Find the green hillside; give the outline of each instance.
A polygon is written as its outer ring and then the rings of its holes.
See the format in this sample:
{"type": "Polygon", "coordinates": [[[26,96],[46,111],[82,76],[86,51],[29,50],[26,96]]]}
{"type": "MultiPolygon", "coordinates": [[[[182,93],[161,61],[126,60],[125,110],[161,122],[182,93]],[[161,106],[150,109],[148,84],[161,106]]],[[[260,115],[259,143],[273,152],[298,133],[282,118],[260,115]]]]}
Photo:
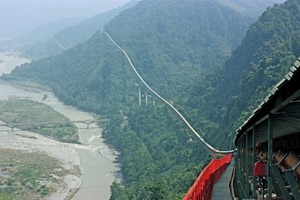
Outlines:
{"type": "MultiPolygon", "coordinates": [[[[185,95],[186,88],[198,78],[203,71],[221,65],[231,52],[238,45],[251,22],[247,17],[242,16],[230,9],[209,1],[189,1],[184,4],[180,1],[170,0],[166,1],[142,1],[134,7],[125,11],[105,26],[105,30],[122,46],[126,49],[138,69],[147,82],[167,98],[175,100],[180,96],[185,95]]],[[[51,84],[58,95],[68,103],[85,108],[97,100],[97,112],[101,113],[105,112],[106,102],[119,104],[119,97],[126,101],[135,98],[137,89],[134,85],[138,83],[125,59],[104,34],[98,32],[88,41],[71,50],[52,58],[40,60],[18,68],[11,75],[39,80],[51,84]]]]}
{"type": "MultiPolygon", "coordinates": [[[[107,142],[113,145],[121,154],[118,161],[122,166],[123,182],[127,189],[122,191],[118,185],[113,186],[113,195],[121,195],[120,199],[131,199],[132,195],[137,195],[141,198],[156,196],[155,190],[170,199],[180,199],[187,190],[207,160],[207,154],[198,143],[192,140],[191,135],[179,120],[175,117],[158,101],[155,107],[138,107],[138,87],[139,83],[121,52],[109,41],[106,35],[98,32],[88,41],[59,55],[20,66],[10,75],[2,78],[9,79],[29,79],[39,81],[52,87],[56,95],[66,103],[103,115],[109,115],[110,123],[104,133],[107,142]],[[134,194],[137,189],[139,194],[134,194]]],[[[187,97],[187,88],[206,71],[222,64],[234,48],[238,46],[251,22],[250,19],[237,13],[233,10],[211,1],[193,1],[169,0],[163,1],[149,0],[139,2],[136,6],[124,11],[104,28],[128,53],[134,63],[147,82],[161,94],[176,103],[180,100],[182,96],[187,97]]]]}
{"type": "Polygon", "coordinates": [[[233,52],[231,57],[226,61],[225,66],[217,71],[206,75],[205,79],[199,80],[190,91],[190,98],[186,105],[197,107],[197,113],[206,110],[206,117],[213,125],[208,138],[214,144],[223,143],[219,139],[221,129],[230,143],[233,139],[235,130],[241,125],[244,120],[250,116],[252,110],[261,103],[263,99],[271,88],[287,73],[291,65],[300,54],[300,31],[300,2],[296,0],[290,0],[281,5],[276,5],[265,12],[248,30],[245,38],[237,49],[233,52]]]}
{"type": "Polygon", "coordinates": [[[265,1],[257,0],[217,0],[218,2],[222,4],[230,7],[233,8],[239,12],[246,15],[256,19],[269,7],[273,6],[271,5],[282,3],[286,1],[287,0],[269,0],[265,1]]]}
{"type": "MultiPolygon", "coordinates": [[[[216,1],[145,0],[124,11],[108,24],[104,28],[127,52],[140,73],[150,85],[182,112],[192,124],[213,146],[228,149],[232,142],[237,121],[241,116],[247,116],[249,109],[256,105],[260,98],[266,95],[268,88],[281,78],[299,53],[299,1],[290,0],[283,4],[270,8],[249,28],[252,20],[235,10],[216,1]]],[[[97,32],[91,39],[59,55],[20,66],[9,75],[2,76],[6,80],[18,80],[29,79],[49,85],[60,99],[67,103],[101,115],[106,115],[111,119],[104,133],[104,138],[120,152],[118,159],[124,179],[122,185],[116,183],[112,185],[112,199],[180,199],[191,185],[202,167],[209,159],[206,151],[195,141],[182,123],[160,102],[146,106],[143,99],[143,106],[138,106],[138,88],[140,84],[130,68],[124,56],[108,39],[103,33],[97,32]]],[[[143,94],[148,91],[142,88],[143,94]]]]}
{"type": "Polygon", "coordinates": [[[98,14],[82,21],[82,22],[75,26],[68,27],[54,35],[54,39],[55,38],[62,43],[61,44],[66,48],[70,48],[73,47],[78,44],[84,42],[90,38],[97,31],[102,30],[104,25],[114,18],[121,12],[135,5],[138,1],[136,0],[132,0],[127,3],[119,8],[114,9],[107,12],[98,14]]]}
{"type": "Polygon", "coordinates": [[[14,42],[17,47],[23,46],[30,45],[41,42],[50,38],[56,33],[62,30],[67,27],[76,25],[76,24],[80,23],[83,19],[79,18],[72,18],[68,19],[65,19],[59,20],[43,25],[39,26],[33,30],[27,33],[16,38],[14,42]]]}

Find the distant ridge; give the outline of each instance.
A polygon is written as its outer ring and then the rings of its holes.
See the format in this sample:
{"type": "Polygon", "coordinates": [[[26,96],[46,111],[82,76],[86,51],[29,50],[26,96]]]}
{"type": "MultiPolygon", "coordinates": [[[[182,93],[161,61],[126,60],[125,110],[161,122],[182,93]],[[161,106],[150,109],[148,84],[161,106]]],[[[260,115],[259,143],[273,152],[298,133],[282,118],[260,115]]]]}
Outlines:
{"type": "Polygon", "coordinates": [[[216,0],[221,4],[231,7],[239,12],[240,12],[255,19],[256,19],[268,8],[266,7],[270,7],[275,4],[279,4],[284,2],[287,0],[263,0],[265,1],[257,0],[216,0]]]}
{"type": "MultiPolygon", "coordinates": [[[[235,127],[241,119],[249,115],[249,108],[257,103],[262,96],[264,97],[269,88],[282,77],[300,52],[300,2],[296,0],[289,0],[283,4],[271,6],[255,22],[247,16],[228,6],[209,0],[144,0],[121,13],[104,26],[103,30],[109,33],[126,52],[145,81],[180,111],[208,143],[221,149],[232,149],[235,127]]],[[[112,199],[164,199],[180,200],[209,158],[203,147],[194,140],[190,131],[160,102],[153,104],[146,104],[146,97],[153,97],[135,76],[122,53],[99,31],[86,41],[57,55],[17,67],[10,75],[1,77],[6,80],[33,80],[50,86],[57,97],[65,103],[100,115],[104,115],[111,120],[103,133],[104,140],[117,149],[120,154],[117,161],[120,163],[124,186],[115,182],[112,186],[112,199]],[[144,102],[139,104],[139,95],[144,102]]]]}
{"type": "Polygon", "coordinates": [[[122,11],[127,9],[135,5],[139,0],[131,0],[131,1],[120,7],[107,12],[101,13],[89,18],[82,20],[82,19],[75,21],[72,23],[56,23],[61,27],[54,29],[51,25],[46,25],[38,29],[19,38],[16,42],[19,46],[18,49],[26,55],[30,57],[39,58],[48,56],[52,54],[56,54],[60,53],[64,50],[71,48],[82,42],[88,40],[97,30],[102,30],[103,26],[116,16],[122,11]],[[63,46],[65,48],[60,48],[63,46]]]}

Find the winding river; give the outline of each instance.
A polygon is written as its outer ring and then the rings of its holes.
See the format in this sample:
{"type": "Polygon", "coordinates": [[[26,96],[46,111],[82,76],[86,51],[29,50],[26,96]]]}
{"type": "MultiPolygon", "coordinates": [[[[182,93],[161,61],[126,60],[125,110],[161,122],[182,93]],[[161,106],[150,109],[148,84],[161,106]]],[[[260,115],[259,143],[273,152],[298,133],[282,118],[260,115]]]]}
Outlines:
{"type": "MultiPolygon", "coordinates": [[[[110,199],[110,186],[113,181],[118,179],[118,167],[114,161],[115,157],[115,152],[106,145],[101,137],[102,129],[95,124],[91,124],[87,130],[87,124],[77,123],[80,141],[84,145],[62,143],[31,133],[25,133],[35,135],[38,139],[33,142],[28,138],[21,138],[14,134],[9,133],[8,128],[0,126],[0,148],[4,148],[31,149],[39,149],[44,151],[48,154],[61,160],[66,165],[72,166],[79,165],[82,173],[82,177],[70,177],[64,181],[69,185],[69,190],[77,187],[81,187],[72,199],[77,200],[100,200],[110,199]]],[[[90,113],[84,112],[70,106],[66,106],[55,97],[52,93],[45,91],[11,86],[4,83],[0,83],[0,99],[6,99],[13,97],[25,98],[44,103],[50,106],[55,110],[61,113],[67,117],[72,121],[85,120],[90,120],[94,119],[90,113]],[[47,95],[46,99],[42,98],[47,95]]],[[[11,52],[0,53],[0,75],[4,73],[8,73],[16,66],[30,61],[21,57],[17,53],[11,52]]],[[[64,199],[69,191],[58,191],[49,198],[51,199],[64,199]]]]}

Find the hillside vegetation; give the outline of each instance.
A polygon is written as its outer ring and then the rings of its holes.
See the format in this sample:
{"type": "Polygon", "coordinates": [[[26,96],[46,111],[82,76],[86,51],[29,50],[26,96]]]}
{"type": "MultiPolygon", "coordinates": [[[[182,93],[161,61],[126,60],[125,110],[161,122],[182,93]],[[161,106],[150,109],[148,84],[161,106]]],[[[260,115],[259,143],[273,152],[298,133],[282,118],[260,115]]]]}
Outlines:
{"type": "Polygon", "coordinates": [[[300,2],[296,0],[290,0],[281,5],[276,5],[264,12],[257,22],[252,25],[247,32],[245,38],[237,49],[233,52],[231,57],[225,62],[224,67],[206,75],[206,77],[198,82],[190,91],[190,98],[186,105],[197,107],[197,112],[206,111],[206,116],[208,121],[213,122],[214,126],[209,138],[213,144],[223,143],[218,139],[220,130],[228,136],[228,143],[232,141],[234,136],[231,131],[236,130],[241,123],[249,117],[253,109],[260,104],[267,94],[270,89],[287,73],[292,64],[300,55],[300,31],[300,2]]]}
{"type": "MultiPolygon", "coordinates": [[[[216,1],[144,0],[123,12],[108,24],[104,28],[127,52],[140,73],[150,85],[166,98],[186,116],[195,128],[201,134],[215,147],[227,150],[232,144],[235,129],[249,113],[267,93],[269,88],[281,78],[299,54],[299,4],[298,0],[290,0],[283,4],[270,8],[250,27],[251,20],[230,7],[225,6],[216,1]]],[[[59,55],[20,66],[9,75],[3,76],[4,80],[17,80],[30,79],[49,85],[60,99],[67,103],[101,115],[107,115],[111,119],[104,133],[103,137],[121,153],[118,159],[124,179],[123,187],[115,182],[112,186],[112,199],[181,199],[196,178],[200,170],[209,159],[207,153],[199,145],[179,120],[160,101],[154,106],[149,103],[146,107],[144,99],[142,107],[138,105],[138,88],[140,84],[122,54],[108,39],[103,33],[97,32],[91,39],[59,55]]]]}
{"type": "MultiPolygon", "coordinates": [[[[174,100],[180,95],[186,94],[185,91],[204,71],[221,65],[224,61],[239,44],[251,22],[249,18],[242,16],[231,9],[211,1],[189,1],[182,4],[180,0],[154,1],[140,1],[135,7],[125,10],[104,28],[119,44],[123,46],[146,81],[166,97],[174,100]]],[[[96,102],[102,107],[106,100],[113,102],[118,101],[118,97],[129,96],[137,90],[134,86],[137,82],[126,60],[121,53],[108,39],[103,33],[97,32],[91,39],[75,48],[55,57],[34,62],[29,65],[24,65],[13,72],[13,76],[21,76],[26,78],[43,80],[45,82],[55,83],[59,85],[59,96],[64,96],[63,90],[67,87],[67,95],[73,99],[67,99],[68,103],[77,104],[81,107],[80,103],[85,100],[87,104],[92,104],[96,100],[105,100],[96,102]],[[91,100],[85,98],[92,98],[91,100]]]]}

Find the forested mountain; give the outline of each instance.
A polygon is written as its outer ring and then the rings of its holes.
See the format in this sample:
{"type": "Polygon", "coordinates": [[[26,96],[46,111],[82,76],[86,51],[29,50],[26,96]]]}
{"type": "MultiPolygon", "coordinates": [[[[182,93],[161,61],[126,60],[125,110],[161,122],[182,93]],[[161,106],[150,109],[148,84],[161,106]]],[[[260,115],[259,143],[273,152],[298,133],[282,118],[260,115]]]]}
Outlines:
{"type": "Polygon", "coordinates": [[[252,25],[247,32],[245,38],[237,49],[233,52],[231,57],[226,62],[224,67],[218,71],[208,74],[205,79],[200,80],[191,91],[191,97],[186,105],[193,105],[199,108],[199,112],[207,111],[206,114],[213,127],[208,138],[210,138],[212,143],[216,144],[219,140],[219,134],[221,131],[226,135],[230,135],[233,137],[228,137],[228,142],[232,141],[234,136],[231,134],[246,118],[250,116],[252,110],[261,103],[267,93],[283,76],[289,69],[292,64],[300,54],[300,2],[296,0],[290,0],[281,5],[276,5],[264,12],[257,22],[252,25]]]}
{"type": "MultiPolygon", "coordinates": [[[[160,1],[149,0],[139,2],[135,7],[125,10],[105,27],[106,31],[122,46],[127,50],[137,68],[144,77],[146,81],[166,97],[174,100],[185,93],[186,88],[205,70],[221,65],[235,47],[237,47],[251,22],[247,17],[240,15],[229,8],[212,1],[188,1],[184,3],[178,0],[172,0],[160,1]]],[[[135,96],[137,79],[133,79],[134,75],[129,67],[127,62],[121,54],[112,44],[104,34],[98,32],[88,41],[71,50],[55,57],[34,62],[28,65],[24,65],[15,70],[11,75],[32,78],[36,78],[59,85],[58,91],[60,96],[68,96],[67,102],[81,106],[93,104],[94,98],[106,100],[113,98],[118,99],[119,96],[129,96],[128,92],[135,96]],[[66,91],[59,89],[66,87],[66,91]]],[[[103,112],[102,105],[107,103],[98,101],[99,111],[103,112]]]]}
{"type": "Polygon", "coordinates": [[[68,27],[61,31],[55,34],[54,36],[65,48],[69,48],[73,47],[77,44],[83,42],[87,40],[93,35],[94,35],[96,31],[102,30],[104,25],[106,24],[115,17],[121,12],[135,5],[138,1],[139,0],[131,0],[131,1],[122,6],[122,7],[111,10],[107,12],[98,14],[94,16],[83,21],[77,25],[75,26],[68,27]]]}
{"type": "Polygon", "coordinates": [[[56,33],[66,28],[66,27],[73,26],[77,24],[84,19],[78,18],[71,18],[69,19],[64,19],[53,22],[43,25],[42,25],[31,31],[17,38],[14,42],[17,46],[23,46],[30,45],[41,42],[50,38],[56,33]]]}
{"type": "MultiPolygon", "coordinates": [[[[233,9],[217,1],[195,0],[188,1],[176,0],[142,0],[135,6],[124,11],[103,28],[127,51],[138,70],[148,83],[163,96],[168,98],[190,120],[197,130],[209,140],[213,146],[227,149],[233,140],[228,133],[235,131],[234,126],[241,114],[253,107],[261,96],[265,96],[269,87],[282,77],[299,53],[299,9],[299,1],[290,0],[283,4],[270,8],[250,27],[251,19],[233,9]]],[[[208,160],[206,152],[192,139],[191,135],[179,120],[170,113],[168,109],[159,102],[154,105],[138,105],[138,88],[140,84],[119,49],[114,46],[103,33],[97,32],[91,39],[59,55],[20,66],[9,75],[2,76],[6,80],[34,80],[50,86],[58,97],[65,102],[102,115],[107,115],[111,119],[103,135],[107,142],[115,147],[120,153],[118,160],[122,166],[121,170],[124,177],[123,187],[116,183],[112,187],[112,199],[180,199],[192,183],[200,169],[208,160]]]]}
{"type": "Polygon", "coordinates": [[[105,24],[106,24],[116,16],[122,11],[127,9],[135,5],[139,0],[132,0],[123,6],[104,13],[100,13],[92,17],[82,20],[82,19],[76,23],[65,25],[62,23],[59,24],[60,29],[50,29],[49,25],[44,26],[34,31],[23,36],[16,41],[17,45],[24,44],[18,48],[22,52],[27,56],[35,58],[39,58],[51,55],[52,54],[58,54],[65,50],[75,46],[78,44],[87,40],[97,31],[102,29],[105,24]],[[51,30],[57,30],[54,32],[51,30]]]}
{"type": "Polygon", "coordinates": [[[25,49],[27,49],[33,45],[41,42],[53,37],[54,34],[67,27],[72,26],[79,23],[79,22],[83,20],[79,18],[72,18],[68,19],[64,19],[56,21],[43,25],[42,25],[31,31],[17,38],[13,38],[5,39],[0,38],[0,51],[21,51],[28,56],[29,56],[25,51],[25,49]],[[22,48],[25,48],[23,51],[22,48]]]}
{"type": "Polygon", "coordinates": [[[285,2],[287,0],[263,0],[265,1],[257,0],[218,0],[218,2],[222,4],[230,7],[236,10],[241,13],[256,19],[268,8],[266,7],[271,7],[272,5],[285,2]]]}

